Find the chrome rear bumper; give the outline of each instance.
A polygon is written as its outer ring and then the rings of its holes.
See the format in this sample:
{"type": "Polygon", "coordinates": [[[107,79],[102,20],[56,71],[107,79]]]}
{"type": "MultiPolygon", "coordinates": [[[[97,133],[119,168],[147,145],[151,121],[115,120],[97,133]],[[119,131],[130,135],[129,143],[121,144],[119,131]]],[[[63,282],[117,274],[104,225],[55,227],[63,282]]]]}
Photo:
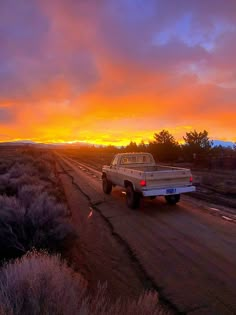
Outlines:
{"type": "Polygon", "coordinates": [[[172,195],[185,193],[189,192],[193,192],[197,190],[196,189],[195,186],[186,186],[184,187],[177,187],[154,189],[147,189],[143,188],[141,191],[143,196],[145,197],[152,196],[159,196],[172,195]]]}

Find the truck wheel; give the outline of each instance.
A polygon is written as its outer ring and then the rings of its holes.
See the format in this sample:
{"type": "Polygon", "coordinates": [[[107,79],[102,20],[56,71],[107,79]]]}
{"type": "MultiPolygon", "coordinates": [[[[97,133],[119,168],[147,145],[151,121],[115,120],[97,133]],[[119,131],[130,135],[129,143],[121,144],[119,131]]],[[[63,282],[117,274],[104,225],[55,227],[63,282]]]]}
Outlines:
{"type": "Polygon", "coordinates": [[[126,188],[126,201],[129,208],[135,209],[139,207],[140,203],[140,195],[136,192],[134,190],[132,186],[130,185],[129,184],[126,188]]]}
{"type": "Polygon", "coordinates": [[[180,201],[180,194],[175,194],[177,195],[169,195],[165,196],[165,198],[168,204],[170,204],[174,205],[180,201]]]}
{"type": "Polygon", "coordinates": [[[149,196],[150,201],[151,200],[153,200],[157,197],[155,196],[149,196]]]}
{"type": "Polygon", "coordinates": [[[103,193],[104,192],[106,194],[110,194],[112,190],[112,184],[106,177],[106,176],[102,178],[103,193]]]}

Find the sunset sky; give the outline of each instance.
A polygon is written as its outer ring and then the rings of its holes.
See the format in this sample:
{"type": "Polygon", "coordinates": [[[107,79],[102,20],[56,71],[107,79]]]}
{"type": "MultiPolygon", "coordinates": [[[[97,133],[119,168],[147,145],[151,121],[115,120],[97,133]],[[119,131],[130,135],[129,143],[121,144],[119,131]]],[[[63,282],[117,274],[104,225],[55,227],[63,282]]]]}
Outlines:
{"type": "Polygon", "coordinates": [[[187,131],[195,129],[199,131],[206,129],[212,139],[236,141],[236,0],[65,0],[0,0],[0,141],[9,141],[19,139],[28,139],[40,142],[57,142],[80,141],[105,144],[126,144],[131,141],[152,140],[154,133],[166,128],[180,141],[187,131]]]}

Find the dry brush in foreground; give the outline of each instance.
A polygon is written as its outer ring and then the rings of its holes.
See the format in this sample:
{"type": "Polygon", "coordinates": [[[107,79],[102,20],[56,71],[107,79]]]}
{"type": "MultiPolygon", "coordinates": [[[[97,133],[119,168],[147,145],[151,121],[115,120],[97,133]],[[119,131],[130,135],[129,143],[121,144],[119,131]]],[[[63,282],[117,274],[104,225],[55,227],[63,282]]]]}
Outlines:
{"type": "Polygon", "coordinates": [[[19,154],[11,158],[11,161],[0,161],[2,166],[0,177],[0,260],[2,260],[19,257],[33,249],[45,249],[52,252],[58,251],[61,252],[70,241],[71,243],[77,235],[69,221],[68,214],[68,209],[64,203],[60,199],[62,194],[58,193],[58,184],[53,169],[53,165],[52,158],[47,154],[40,155],[35,158],[27,154],[19,154]]]}
{"type": "Polygon", "coordinates": [[[158,298],[157,293],[151,292],[147,292],[141,295],[138,300],[128,300],[124,301],[120,299],[113,303],[107,298],[108,294],[105,286],[99,285],[97,291],[92,297],[89,293],[86,282],[80,274],[74,272],[57,256],[50,256],[45,253],[32,252],[19,259],[14,262],[8,264],[1,269],[0,274],[0,314],[11,315],[42,315],[40,314],[49,315],[69,315],[73,314],[84,315],[116,315],[120,314],[135,315],[153,315],[168,314],[158,303],[158,298]]]}

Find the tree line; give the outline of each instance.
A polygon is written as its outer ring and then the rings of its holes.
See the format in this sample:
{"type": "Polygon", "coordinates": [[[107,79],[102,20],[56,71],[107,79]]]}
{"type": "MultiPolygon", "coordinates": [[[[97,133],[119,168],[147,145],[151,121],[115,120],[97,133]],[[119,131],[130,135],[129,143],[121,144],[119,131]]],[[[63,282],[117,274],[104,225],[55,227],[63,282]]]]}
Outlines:
{"type": "Polygon", "coordinates": [[[213,141],[209,139],[208,132],[205,130],[199,132],[195,130],[186,133],[183,137],[184,143],[182,144],[178,143],[173,135],[167,130],[163,129],[158,133],[154,133],[154,139],[147,144],[146,145],[143,141],[139,144],[133,141],[132,141],[126,146],[119,148],[111,145],[103,149],[107,151],[114,152],[148,152],[152,153],[156,160],[161,161],[165,161],[169,162],[176,161],[183,161],[190,162],[201,159],[205,159],[211,157],[218,157],[229,156],[236,157],[236,142],[233,147],[213,146],[213,141]]]}

